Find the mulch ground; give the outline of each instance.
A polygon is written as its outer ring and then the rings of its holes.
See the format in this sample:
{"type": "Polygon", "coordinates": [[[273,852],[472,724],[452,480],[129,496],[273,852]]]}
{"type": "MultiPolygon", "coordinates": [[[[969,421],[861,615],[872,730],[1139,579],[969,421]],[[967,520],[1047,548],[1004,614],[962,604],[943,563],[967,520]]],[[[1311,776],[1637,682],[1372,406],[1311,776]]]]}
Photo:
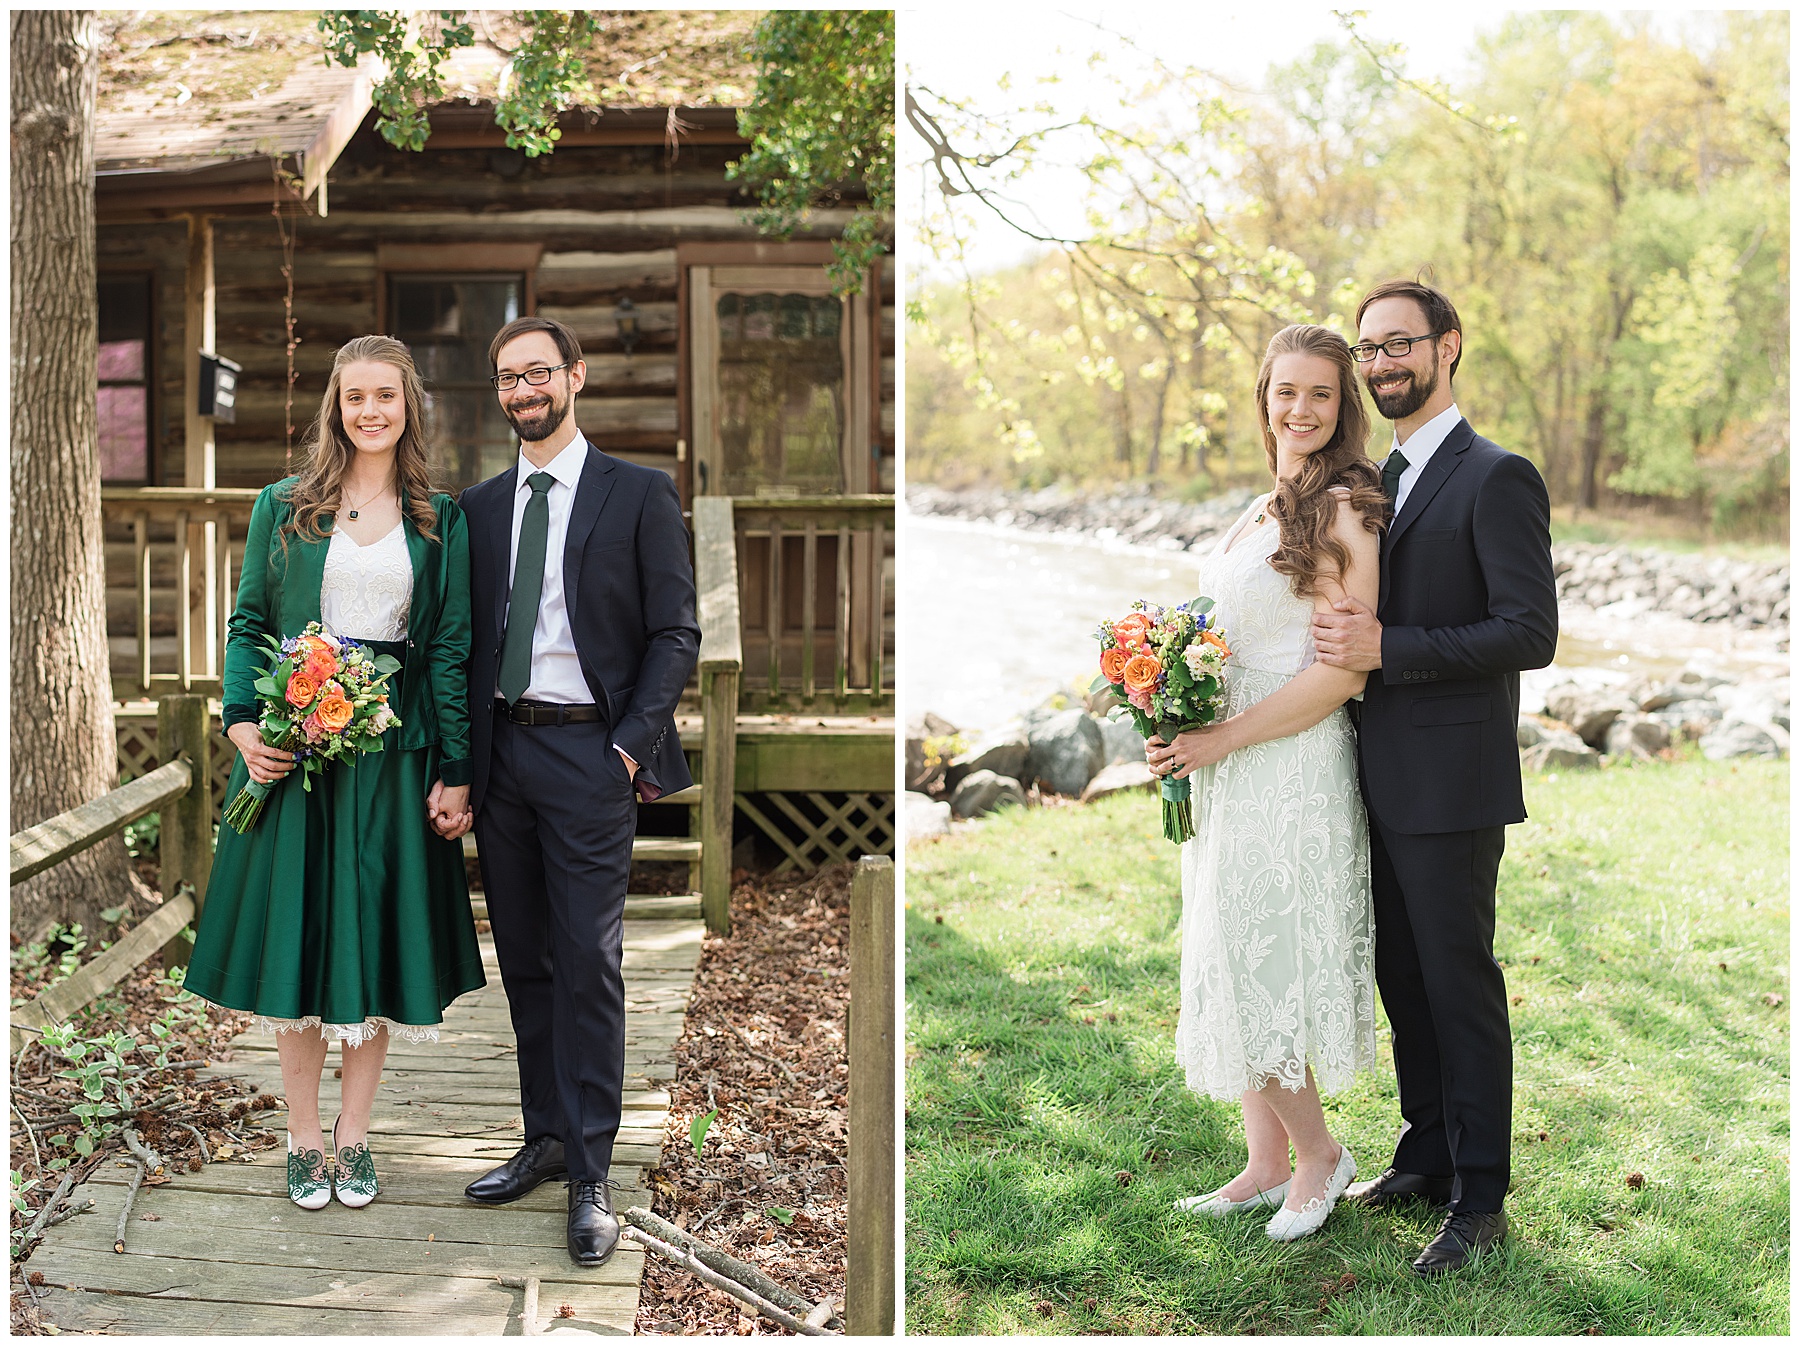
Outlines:
{"type": "MultiPolygon", "coordinates": [[[[731,899],[732,933],[705,940],[683,1035],[677,1047],[677,1072],[661,1167],[649,1173],[655,1213],[817,1304],[831,1297],[842,1311],[846,1260],[847,1008],[849,983],[849,898],[852,868],[846,864],[803,876],[749,879],[740,871],[731,899]],[[697,1151],[690,1137],[694,1122],[717,1110],[697,1151]]],[[[639,1334],[732,1335],[789,1333],[691,1274],[652,1257],[647,1260],[637,1324],[639,1334]]]]}

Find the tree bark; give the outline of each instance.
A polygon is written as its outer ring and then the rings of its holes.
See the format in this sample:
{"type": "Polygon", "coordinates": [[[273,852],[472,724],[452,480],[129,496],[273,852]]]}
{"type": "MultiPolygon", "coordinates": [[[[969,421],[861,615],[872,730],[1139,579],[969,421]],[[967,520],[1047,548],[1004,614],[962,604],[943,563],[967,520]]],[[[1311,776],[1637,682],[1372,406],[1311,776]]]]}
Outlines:
{"type": "MultiPolygon", "coordinates": [[[[12,278],[11,803],[13,828],[25,828],[105,793],[117,783],[117,755],[105,621],[105,583],[97,436],[97,304],[93,164],[98,35],[93,11],[16,11],[11,14],[12,88],[12,278]]],[[[97,933],[97,912],[123,900],[133,889],[123,838],[114,836],[12,890],[12,929],[29,939],[51,921],[80,922],[97,933]]]]}

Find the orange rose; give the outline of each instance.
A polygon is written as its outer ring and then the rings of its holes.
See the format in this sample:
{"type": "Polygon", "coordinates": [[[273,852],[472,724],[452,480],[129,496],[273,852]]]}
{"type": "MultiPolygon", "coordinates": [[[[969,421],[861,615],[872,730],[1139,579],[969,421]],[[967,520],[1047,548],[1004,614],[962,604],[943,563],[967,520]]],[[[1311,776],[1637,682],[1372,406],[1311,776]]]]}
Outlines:
{"type": "Polygon", "coordinates": [[[1153,688],[1158,677],[1162,671],[1161,663],[1153,656],[1146,653],[1141,653],[1130,657],[1123,670],[1124,683],[1128,690],[1143,691],[1153,688]]]}
{"type": "Polygon", "coordinates": [[[1110,684],[1118,684],[1123,680],[1125,667],[1129,658],[1127,651],[1117,648],[1111,648],[1103,651],[1100,657],[1100,671],[1110,684]]]}
{"type": "Polygon", "coordinates": [[[333,684],[328,686],[325,696],[314,713],[322,728],[331,732],[339,732],[348,725],[353,715],[353,706],[343,695],[342,690],[333,684]]]}
{"type": "Polygon", "coordinates": [[[1142,613],[1132,613],[1114,625],[1115,634],[1122,640],[1128,640],[1132,643],[1141,643],[1154,624],[1142,613]]]}
{"type": "Polygon", "coordinates": [[[1203,642],[1216,646],[1223,654],[1229,657],[1231,653],[1226,642],[1213,631],[1208,630],[1202,632],[1200,637],[1203,642]]]}
{"type": "Polygon", "coordinates": [[[297,708],[304,708],[310,705],[319,693],[321,680],[311,675],[303,668],[296,671],[290,676],[285,693],[286,701],[297,708]]]}

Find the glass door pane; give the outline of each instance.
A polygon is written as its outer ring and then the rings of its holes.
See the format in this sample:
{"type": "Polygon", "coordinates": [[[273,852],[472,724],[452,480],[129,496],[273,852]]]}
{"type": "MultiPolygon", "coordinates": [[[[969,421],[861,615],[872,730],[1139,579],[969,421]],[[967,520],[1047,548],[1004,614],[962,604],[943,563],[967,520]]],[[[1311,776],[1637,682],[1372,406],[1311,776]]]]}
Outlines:
{"type": "Polygon", "coordinates": [[[845,490],[842,447],[845,421],[845,376],[842,334],[843,302],[826,294],[770,293],[721,295],[716,305],[718,340],[717,403],[721,480],[713,489],[732,496],[840,494],[845,490]]]}

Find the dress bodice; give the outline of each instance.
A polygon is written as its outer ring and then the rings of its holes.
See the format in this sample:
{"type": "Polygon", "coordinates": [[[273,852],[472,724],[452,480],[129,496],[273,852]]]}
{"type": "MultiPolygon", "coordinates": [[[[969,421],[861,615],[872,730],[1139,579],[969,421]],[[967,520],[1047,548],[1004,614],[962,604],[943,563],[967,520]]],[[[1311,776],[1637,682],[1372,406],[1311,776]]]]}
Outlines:
{"type": "Polygon", "coordinates": [[[403,524],[397,524],[383,539],[361,547],[342,529],[334,529],[323,570],[321,593],[321,620],[330,633],[355,639],[393,641],[406,638],[413,583],[413,570],[403,524]]]}
{"type": "Polygon", "coordinates": [[[1296,674],[1316,661],[1311,631],[1313,601],[1295,596],[1289,577],[1276,572],[1267,562],[1279,543],[1279,526],[1271,521],[1233,547],[1255,513],[1266,506],[1268,495],[1254,501],[1200,564],[1199,593],[1215,599],[1214,618],[1232,652],[1226,666],[1287,675],[1296,674]]]}

